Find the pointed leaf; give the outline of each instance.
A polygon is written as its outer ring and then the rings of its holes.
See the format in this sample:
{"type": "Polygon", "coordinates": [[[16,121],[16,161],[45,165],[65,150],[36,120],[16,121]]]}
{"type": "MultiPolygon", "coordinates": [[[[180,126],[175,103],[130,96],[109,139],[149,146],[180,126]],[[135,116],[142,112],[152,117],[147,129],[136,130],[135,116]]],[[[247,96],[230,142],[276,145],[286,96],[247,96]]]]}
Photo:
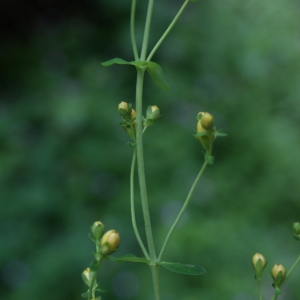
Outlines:
{"type": "Polygon", "coordinates": [[[146,68],[149,74],[152,79],[158,86],[164,90],[168,90],[169,88],[166,83],[164,79],[162,69],[159,64],[152,62],[148,62],[146,66],[146,68]]]}
{"type": "Polygon", "coordinates": [[[98,289],[98,288],[94,291],[101,292],[99,293],[107,292],[107,290],[98,289]]]}
{"type": "Polygon", "coordinates": [[[136,256],[131,254],[126,254],[128,255],[125,255],[119,258],[115,258],[110,256],[109,259],[116,262],[122,262],[126,261],[131,262],[138,262],[145,263],[149,264],[151,262],[145,258],[137,257],[136,256]]]}
{"type": "Polygon", "coordinates": [[[216,132],[216,136],[224,137],[228,135],[225,133],[220,132],[216,132]]]}
{"type": "Polygon", "coordinates": [[[110,66],[114,64],[131,64],[131,63],[124,60],[120,58],[116,58],[112,59],[108,61],[101,63],[102,66],[106,67],[110,66]]]}
{"type": "Polygon", "coordinates": [[[83,293],[81,295],[82,298],[88,298],[89,293],[87,292],[83,293]]]}
{"type": "Polygon", "coordinates": [[[163,261],[159,264],[170,271],[183,274],[190,275],[198,275],[206,273],[205,269],[199,265],[187,264],[176,263],[166,262],[163,261]]]}

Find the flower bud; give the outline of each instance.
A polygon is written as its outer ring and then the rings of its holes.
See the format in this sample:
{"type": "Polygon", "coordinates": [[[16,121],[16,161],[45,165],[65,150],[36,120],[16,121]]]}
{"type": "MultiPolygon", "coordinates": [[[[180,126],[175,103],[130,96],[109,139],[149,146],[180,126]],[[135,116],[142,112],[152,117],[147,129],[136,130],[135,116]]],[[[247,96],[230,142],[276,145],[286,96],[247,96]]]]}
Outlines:
{"type": "Polygon", "coordinates": [[[133,111],[131,104],[129,104],[125,102],[120,102],[118,106],[118,110],[121,116],[126,119],[132,119],[136,117],[136,113],[134,109],[133,111]]]}
{"type": "Polygon", "coordinates": [[[91,227],[91,230],[93,235],[96,240],[99,240],[101,237],[103,233],[104,227],[104,226],[100,221],[96,221],[96,223],[95,221],[91,227]]]}
{"type": "Polygon", "coordinates": [[[257,280],[261,280],[261,276],[267,264],[267,263],[263,255],[259,253],[257,253],[253,256],[252,260],[252,264],[255,271],[256,278],[257,280]]]}
{"type": "Polygon", "coordinates": [[[88,268],[84,270],[82,274],[82,278],[84,282],[87,286],[90,286],[93,274],[93,272],[89,269],[91,268],[88,268]]]}
{"type": "Polygon", "coordinates": [[[203,126],[201,122],[201,120],[200,119],[197,123],[197,137],[201,143],[204,148],[207,152],[211,152],[212,144],[215,138],[215,133],[213,130],[211,131],[206,130],[203,126]]]}
{"type": "Polygon", "coordinates": [[[160,110],[157,106],[153,105],[155,106],[148,106],[146,114],[146,119],[150,120],[154,120],[153,121],[160,117],[160,110]]]}
{"type": "Polygon", "coordinates": [[[275,264],[273,268],[272,269],[271,274],[273,278],[275,287],[280,287],[280,286],[284,280],[285,276],[285,268],[280,264],[275,264]]]}
{"type": "Polygon", "coordinates": [[[293,225],[293,234],[294,238],[298,240],[299,242],[300,240],[300,223],[298,222],[294,222],[293,225]]]}
{"type": "Polygon", "coordinates": [[[201,121],[201,124],[204,129],[209,130],[213,130],[214,128],[214,119],[212,115],[210,113],[206,112],[200,112],[198,113],[198,117],[197,119],[201,121]]]}
{"type": "Polygon", "coordinates": [[[101,255],[106,256],[112,253],[117,250],[119,243],[120,238],[119,233],[115,230],[110,230],[104,234],[101,241],[101,249],[100,251],[101,255]]]}

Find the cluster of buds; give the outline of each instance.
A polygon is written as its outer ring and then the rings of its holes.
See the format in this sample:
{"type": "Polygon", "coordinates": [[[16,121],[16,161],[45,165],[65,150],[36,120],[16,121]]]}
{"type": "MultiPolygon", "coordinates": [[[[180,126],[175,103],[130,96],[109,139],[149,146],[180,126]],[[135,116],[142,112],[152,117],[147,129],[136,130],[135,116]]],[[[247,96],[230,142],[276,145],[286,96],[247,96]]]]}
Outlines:
{"type": "Polygon", "coordinates": [[[252,265],[254,269],[255,273],[255,276],[258,281],[260,281],[262,277],[262,273],[264,270],[267,264],[267,262],[263,255],[259,253],[257,253],[253,256],[252,261],[252,265]]]}
{"type": "Polygon", "coordinates": [[[107,231],[103,236],[104,230],[104,225],[99,221],[95,221],[91,227],[91,231],[96,244],[97,253],[96,254],[103,257],[110,255],[112,253],[117,250],[119,244],[120,238],[119,233],[115,230],[111,230],[107,231]]]}
{"type": "Polygon", "coordinates": [[[135,118],[136,120],[136,113],[134,109],[132,109],[132,105],[125,102],[121,102],[118,106],[118,110],[123,120],[120,123],[120,124],[125,130],[134,141],[135,139],[136,123],[135,118]]]}
{"type": "MultiPolygon", "coordinates": [[[[132,105],[125,102],[121,102],[118,106],[118,110],[123,119],[120,123],[120,125],[124,128],[131,138],[135,141],[136,133],[136,112],[133,108],[132,110],[132,105]]],[[[155,105],[151,106],[148,106],[146,113],[146,118],[143,117],[143,124],[144,130],[148,127],[153,124],[154,121],[160,117],[160,109],[155,105]]]]}
{"type": "MultiPolygon", "coordinates": [[[[271,275],[273,279],[273,286],[276,290],[276,294],[280,294],[281,292],[280,288],[285,278],[285,268],[280,264],[275,264],[272,269],[271,271],[271,275]]],[[[254,269],[255,273],[255,277],[259,282],[262,278],[262,274],[267,264],[267,262],[263,255],[259,253],[255,253],[252,259],[252,265],[254,269]]]]}

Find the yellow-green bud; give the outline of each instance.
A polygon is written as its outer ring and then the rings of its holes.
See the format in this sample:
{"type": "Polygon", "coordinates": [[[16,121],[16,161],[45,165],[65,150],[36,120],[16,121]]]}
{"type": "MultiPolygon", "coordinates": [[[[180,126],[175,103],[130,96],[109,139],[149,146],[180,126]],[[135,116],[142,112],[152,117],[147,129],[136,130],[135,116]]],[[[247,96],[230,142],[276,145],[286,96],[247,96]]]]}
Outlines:
{"type": "Polygon", "coordinates": [[[300,223],[298,222],[294,222],[293,225],[293,234],[294,238],[298,240],[299,242],[300,240],[300,223]]]}
{"type": "Polygon", "coordinates": [[[275,287],[278,287],[278,289],[284,280],[285,276],[285,268],[280,264],[275,264],[273,268],[272,269],[271,274],[273,278],[275,287]]]}
{"type": "Polygon", "coordinates": [[[91,227],[91,230],[93,235],[96,240],[99,240],[101,237],[103,233],[104,227],[104,226],[100,221],[96,221],[96,223],[95,221],[91,227]]]}
{"type": "Polygon", "coordinates": [[[209,131],[204,128],[203,127],[200,119],[197,124],[197,133],[203,135],[199,135],[198,138],[202,145],[206,151],[210,152],[212,147],[212,144],[215,138],[215,134],[214,131],[209,131]]]}
{"type": "Polygon", "coordinates": [[[256,278],[257,280],[261,280],[261,276],[267,264],[267,263],[263,255],[259,253],[257,253],[253,256],[252,260],[252,264],[255,271],[256,278]]]}
{"type": "Polygon", "coordinates": [[[112,253],[117,250],[119,244],[120,238],[119,233],[115,230],[108,230],[103,236],[101,242],[101,249],[100,251],[101,255],[106,256],[112,253]]]}
{"type": "Polygon", "coordinates": [[[125,102],[120,102],[118,106],[118,110],[121,116],[126,119],[132,119],[136,117],[136,113],[135,110],[132,109],[131,104],[129,104],[125,102]]]}
{"type": "Polygon", "coordinates": [[[153,106],[149,106],[147,109],[146,115],[146,119],[150,120],[154,120],[153,121],[160,117],[160,109],[155,105],[153,106]]]}
{"type": "Polygon", "coordinates": [[[214,128],[214,119],[212,115],[210,113],[206,112],[199,112],[198,115],[198,120],[200,120],[202,125],[204,129],[209,130],[213,130],[214,128]]]}
{"type": "Polygon", "coordinates": [[[82,274],[82,278],[84,282],[87,286],[90,286],[93,274],[93,272],[89,269],[91,268],[88,268],[84,270],[82,274]]]}

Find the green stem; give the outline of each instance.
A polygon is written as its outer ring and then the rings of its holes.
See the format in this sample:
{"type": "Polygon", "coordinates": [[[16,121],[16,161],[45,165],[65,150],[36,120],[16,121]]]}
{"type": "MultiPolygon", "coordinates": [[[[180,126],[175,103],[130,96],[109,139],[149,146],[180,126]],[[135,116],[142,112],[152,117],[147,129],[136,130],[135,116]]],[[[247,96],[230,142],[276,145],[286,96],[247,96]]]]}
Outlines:
{"type": "Polygon", "coordinates": [[[134,174],[136,158],[136,150],[134,150],[134,151],[131,168],[130,183],[130,191],[131,215],[133,228],[138,242],[143,252],[144,256],[148,259],[149,259],[149,255],[147,251],[139,234],[138,229],[136,223],[135,213],[134,200],[134,174]]]}
{"type": "Polygon", "coordinates": [[[258,286],[258,290],[259,300],[262,300],[262,296],[261,285],[261,281],[259,280],[257,280],[258,286]]]}
{"type": "Polygon", "coordinates": [[[294,271],[299,264],[300,262],[300,254],[299,256],[291,268],[287,273],[284,280],[280,286],[281,287],[282,287],[294,271]]]}
{"type": "Polygon", "coordinates": [[[136,4],[136,0],[132,0],[131,11],[130,23],[130,27],[131,39],[132,45],[135,61],[139,61],[138,52],[136,43],[135,32],[135,18],[136,4]]]}
{"type": "Polygon", "coordinates": [[[196,187],[204,172],[208,163],[206,160],[203,165],[190,190],[182,208],[177,217],[168,234],[163,245],[158,258],[158,262],[160,262],[170,238],[174,231],[177,225],[185,211],[188,205],[196,187]]]}
{"type": "MultiPolygon", "coordinates": [[[[97,270],[92,272],[94,273],[93,274],[91,279],[91,283],[89,287],[89,289],[88,300],[96,299],[95,298],[95,293],[96,287],[95,287],[97,275],[103,259],[102,256],[101,256],[98,261],[99,261],[99,266],[97,270]]],[[[98,247],[96,244],[96,248],[98,251],[98,247]]]]}
{"type": "Polygon", "coordinates": [[[153,9],[154,4],[154,0],[149,0],[147,12],[145,27],[142,47],[140,59],[141,61],[145,61],[149,38],[151,22],[153,9]]]}
{"type": "Polygon", "coordinates": [[[148,56],[146,60],[146,61],[150,61],[152,57],[156,51],[162,43],[171,30],[174,26],[175,24],[178,20],[184,10],[189,2],[190,2],[190,0],[186,0],[176,15],[171,23],[162,36],[154,47],[151,52],[148,56]]]}
{"type": "Polygon", "coordinates": [[[137,73],[136,96],[136,148],[137,152],[138,172],[139,181],[141,198],[143,215],[148,246],[151,264],[156,262],[156,256],[153,238],[150,218],[148,201],[146,185],[145,172],[144,165],[143,144],[143,140],[142,135],[143,135],[142,112],[142,107],[143,85],[145,70],[145,68],[141,67],[137,67],[137,73]]]}
{"type": "Polygon", "coordinates": [[[159,276],[159,265],[155,265],[157,264],[153,265],[150,265],[151,272],[152,276],[153,285],[154,289],[155,297],[156,300],[160,300],[160,293],[159,276]]]}

